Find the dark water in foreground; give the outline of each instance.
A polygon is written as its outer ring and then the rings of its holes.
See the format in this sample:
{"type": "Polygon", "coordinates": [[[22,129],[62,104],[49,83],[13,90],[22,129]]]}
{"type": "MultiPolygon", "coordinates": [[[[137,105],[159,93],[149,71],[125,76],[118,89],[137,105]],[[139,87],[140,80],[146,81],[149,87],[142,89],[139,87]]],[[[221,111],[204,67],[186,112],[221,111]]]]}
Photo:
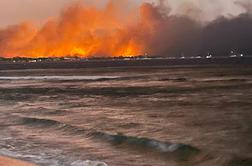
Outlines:
{"type": "Polygon", "coordinates": [[[139,68],[121,68],[58,70],[34,70],[12,71],[0,71],[0,155],[4,155],[34,162],[42,166],[83,166],[88,165],[86,160],[106,162],[109,166],[192,166],[196,165],[209,166],[252,166],[252,66],[236,66],[231,67],[223,66],[203,66],[205,67],[139,68]]]}

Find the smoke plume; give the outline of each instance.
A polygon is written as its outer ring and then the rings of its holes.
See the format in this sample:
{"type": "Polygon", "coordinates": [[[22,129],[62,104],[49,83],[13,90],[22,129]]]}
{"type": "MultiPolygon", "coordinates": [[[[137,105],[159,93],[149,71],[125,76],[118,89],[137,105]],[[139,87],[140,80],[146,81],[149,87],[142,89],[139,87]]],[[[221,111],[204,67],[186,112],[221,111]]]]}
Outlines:
{"type": "MultiPolygon", "coordinates": [[[[245,54],[252,54],[252,27],[251,2],[248,0],[242,0],[234,1],[233,5],[240,9],[235,15],[225,13],[211,18],[206,18],[204,12],[197,3],[190,2],[179,4],[175,10],[166,0],[161,0],[157,3],[151,3],[145,2],[138,6],[134,5],[126,0],[110,0],[105,7],[99,8],[80,2],[72,4],[63,10],[59,16],[48,20],[42,27],[38,27],[28,22],[8,27],[4,29],[0,30],[0,56],[7,57],[61,57],[71,55],[77,55],[82,57],[103,56],[134,56],[148,54],[154,56],[186,56],[201,55],[209,53],[219,56],[227,55],[231,50],[237,52],[245,54]]],[[[217,5],[214,10],[221,12],[217,5]]]]}

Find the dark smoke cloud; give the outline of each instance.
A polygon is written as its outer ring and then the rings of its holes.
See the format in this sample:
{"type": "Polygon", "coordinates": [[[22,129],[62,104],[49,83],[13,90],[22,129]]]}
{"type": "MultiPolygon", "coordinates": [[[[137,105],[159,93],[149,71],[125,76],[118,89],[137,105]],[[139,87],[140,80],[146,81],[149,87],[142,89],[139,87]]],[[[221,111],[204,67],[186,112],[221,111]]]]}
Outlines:
{"type": "Polygon", "coordinates": [[[248,13],[246,14],[242,14],[237,17],[232,19],[220,18],[214,21],[205,27],[203,29],[201,36],[202,40],[201,44],[202,44],[201,48],[202,52],[204,50],[210,50],[214,52],[215,54],[219,55],[223,55],[228,53],[228,51],[233,50],[240,53],[248,54],[252,55],[252,18],[248,13]]]}
{"type": "MultiPolygon", "coordinates": [[[[149,6],[149,21],[152,22],[156,32],[148,42],[147,44],[149,49],[148,51],[152,54],[156,55],[171,56],[179,56],[183,55],[187,56],[200,55],[206,55],[207,53],[211,53],[217,56],[224,56],[229,54],[231,50],[239,53],[252,55],[252,27],[251,4],[250,0],[246,1],[237,1],[237,4],[244,7],[244,13],[234,17],[229,18],[222,16],[210,22],[203,23],[194,19],[189,16],[168,14],[164,15],[160,10],[160,5],[153,6],[149,6]]],[[[190,6],[190,12],[195,13],[201,13],[197,8],[195,9],[190,6]]]]}
{"type": "Polygon", "coordinates": [[[252,14],[252,1],[250,0],[239,0],[241,1],[236,1],[235,3],[240,6],[247,11],[246,12],[246,13],[251,14],[252,14]]]}

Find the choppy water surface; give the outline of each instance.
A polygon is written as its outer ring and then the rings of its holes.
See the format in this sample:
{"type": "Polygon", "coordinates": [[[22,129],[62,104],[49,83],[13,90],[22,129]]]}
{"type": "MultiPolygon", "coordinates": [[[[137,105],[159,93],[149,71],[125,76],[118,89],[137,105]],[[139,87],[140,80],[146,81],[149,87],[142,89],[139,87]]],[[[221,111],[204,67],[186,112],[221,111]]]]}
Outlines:
{"type": "Polygon", "coordinates": [[[12,71],[0,71],[0,155],[5,155],[33,162],[43,166],[76,166],[87,165],[91,162],[85,160],[105,162],[99,165],[120,166],[187,166],[201,165],[216,166],[252,166],[252,66],[236,66],[232,67],[210,66],[203,67],[141,68],[116,68],[61,70],[34,70],[12,71]]]}

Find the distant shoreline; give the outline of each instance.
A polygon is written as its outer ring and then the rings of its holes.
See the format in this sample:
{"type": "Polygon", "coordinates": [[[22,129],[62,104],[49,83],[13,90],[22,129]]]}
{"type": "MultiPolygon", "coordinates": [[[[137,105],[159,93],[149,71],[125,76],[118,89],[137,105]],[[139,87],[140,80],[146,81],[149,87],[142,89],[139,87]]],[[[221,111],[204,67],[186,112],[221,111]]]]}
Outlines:
{"type": "Polygon", "coordinates": [[[0,157],[0,166],[37,166],[35,165],[30,163],[15,159],[7,157],[1,156],[0,157]]]}
{"type": "Polygon", "coordinates": [[[143,59],[130,59],[104,60],[103,59],[99,60],[86,60],[53,61],[31,62],[3,62],[5,61],[0,62],[0,70],[11,70],[34,69],[70,69],[89,68],[93,68],[116,67],[146,67],[151,66],[149,67],[160,66],[180,66],[187,65],[191,66],[204,65],[252,65],[252,57],[238,57],[236,58],[212,58],[208,59],[204,58],[200,59],[173,59],[163,58],[165,59],[160,58],[148,59],[149,58],[143,59]]]}

